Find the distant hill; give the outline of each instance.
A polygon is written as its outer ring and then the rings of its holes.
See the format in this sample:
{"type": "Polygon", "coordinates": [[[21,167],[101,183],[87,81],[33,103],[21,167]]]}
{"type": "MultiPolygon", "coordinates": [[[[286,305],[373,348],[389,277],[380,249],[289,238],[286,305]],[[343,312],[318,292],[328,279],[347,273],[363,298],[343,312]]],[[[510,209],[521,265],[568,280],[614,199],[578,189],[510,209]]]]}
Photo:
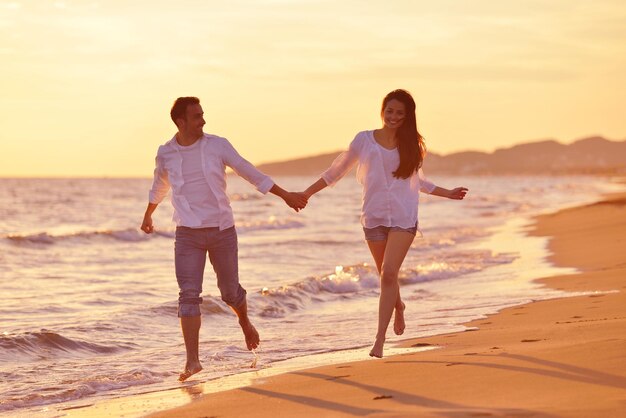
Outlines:
{"type": "Polygon", "coordinates": [[[340,151],[308,157],[301,158],[280,162],[269,163],[257,165],[257,168],[268,175],[319,175],[329,166],[340,153],[340,151]]]}
{"type": "MultiPolygon", "coordinates": [[[[626,140],[620,141],[608,140],[602,137],[591,137],[576,141],[568,145],[562,144],[554,140],[548,140],[526,143],[507,148],[498,149],[492,153],[470,151],[441,155],[429,151],[423,167],[429,173],[454,174],[611,174],[626,174],[626,140]]],[[[271,175],[318,175],[325,170],[341,152],[330,153],[280,162],[262,164],[257,167],[262,171],[271,175]]]]}

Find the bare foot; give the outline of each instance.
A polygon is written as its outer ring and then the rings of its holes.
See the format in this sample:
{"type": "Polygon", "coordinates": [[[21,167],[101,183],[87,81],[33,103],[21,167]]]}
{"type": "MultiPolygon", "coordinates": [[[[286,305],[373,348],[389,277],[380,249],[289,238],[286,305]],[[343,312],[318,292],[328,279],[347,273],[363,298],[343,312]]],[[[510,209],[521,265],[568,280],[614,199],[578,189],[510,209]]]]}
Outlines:
{"type": "Polygon", "coordinates": [[[383,349],[385,340],[383,339],[381,340],[377,338],[372,349],[371,350],[369,354],[371,357],[382,358],[383,356],[383,349]]]}
{"type": "Polygon", "coordinates": [[[402,308],[400,309],[396,308],[395,310],[394,321],[394,333],[397,335],[401,335],[404,333],[405,327],[404,313],[405,307],[406,307],[404,303],[402,303],[402,308]]]}
{"type": "Polygon", "coordinates": [[[244,334],[246,343],[248,350],[252,350],[257,348],[260,342],[260,338],[258,333],[254,326],[252,325],[250,321],[247,321],[243,323],[240,322],[240,325],[244,334]]]}
{"type": "Polygon", "coordinates": [[[199,362],[195,362],[191,363],[188,362],[185,367],[184,371],[179,375],[179,379],[177,379],[181,382],[184,382],[186,380],[191,376],[199,372],[203,369],[200,363],[199,362]]]}

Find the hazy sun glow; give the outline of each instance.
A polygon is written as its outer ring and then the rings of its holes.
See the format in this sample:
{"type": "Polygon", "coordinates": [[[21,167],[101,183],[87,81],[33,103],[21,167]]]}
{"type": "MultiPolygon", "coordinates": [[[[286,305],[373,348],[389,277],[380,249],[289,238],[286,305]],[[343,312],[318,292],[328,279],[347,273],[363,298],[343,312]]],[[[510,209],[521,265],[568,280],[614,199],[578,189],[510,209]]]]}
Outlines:
{"type": "Polygon", "coordinates": [[[553,138],[566,142],[595,133],[614,139],[623,139],[626,133],[623,105],[626,90],[626,4],[623,0],[575,1],[504,0],[382,1],[271,0],[197,1],[90,1],[0,0],[0,176],[150,176],[157,147],[175,132],[168,113],[173,99],[186,94],[201,97],[207,120],[205,131],[225,136],[252,162],[263,163],[344,149],[357,131],[379,127],[379,101],[389,90],[400,87],[412,91],[418,104],[418,123],[431,151],[446,153],[470,149],[487,151],[529,140],[553,138]]]}

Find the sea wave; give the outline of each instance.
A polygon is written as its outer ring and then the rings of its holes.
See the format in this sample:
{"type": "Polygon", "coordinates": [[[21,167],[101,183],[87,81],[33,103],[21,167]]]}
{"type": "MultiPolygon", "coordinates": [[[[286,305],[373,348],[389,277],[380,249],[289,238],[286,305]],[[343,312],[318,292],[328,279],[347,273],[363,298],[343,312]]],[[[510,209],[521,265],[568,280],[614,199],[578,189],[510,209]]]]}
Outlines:
{"type": "Polygon", "coordinates": [[[483,270],[489,267],[504,264],[509,264],[519,257],[517,254],[509,253],[494,253],[488,250],[473,250],[475,251],[454,252],[443,257],[436,258],[429,262],[420,263],[413,267],[400,270],[399,279],[401,284],[409,284],[428,281],[448,279],[461,276],[483,270]]]}
{"type": "Polygon", "coordinates": [[[113,390],[117,390],[135,386],[141,386],[161,382],[172,373],[155,372],[145,368],[139,368],[117,375],[106,374],[90,376],[83,379],[66,379],[56,385],[53,383],[43,390],[23,396],[23,391],[7,394],[0,399],[0,412],[4,412],[22,408],[29,408],[81,399],[87,396],[113,390]]]}
{"type": "MultiPolygon", "coordinates": [[[[19,245],[27,244],[40,245],[52,245],[60,242],[73,241],[88,241],[104,239],[126,242],[141,242],[160,237],[171,238],[175,238],[175,229],[171,229],[155,230],[153,234],[149,235],[136,228],[125,228],[127,229],[81,231],[64,234],[55,234],[47,232],[42,232],[30,234],[16,234],[6,235],[5,239],[14,244],[19,245]]],[[[271,216],[264,220],[240,222],[237,226],[237,230],[244,233],[253,231],[268,230],[280,230],[285,229],[300,228],[305,225],[303,222],[291,219],[281,219],[271,216]]]]}
{"type": "Polygon", "coordinates": [[[248,232],[266,230],[278,230],[300,228],[304,227],[305,223],[299,220],[278,218],[274,216],[271,216],[264,220],[246,221],[242,221],[238,222],[236,227],[238,232],[248,232]]]}
{"type": "Polygon", "coordinates": [[[271,289],[266,287],[257,294],[251,296],[251,302],[258,313],[264,317],[282,317],[288,312],[303,309],[309,302],[323,302],[330,295],[338,295],[358,292],[365,289],[372,289],[378,286],[377,270],[366,264],[352,266],[337,266],[334,273],[318,277],[311,277],[293,284],[271,289]]]}
{"type": "Polygon", "coordinates": [[[429,251],[435,251],[444,248],[454,247],[459,244],[476,240],[487,236],[491,234],[486,228],[472,227],[464,226],[455,228],[443,227],[432,227],[424,230],[424,236],[418,239],[415,239],[411,247],[420,249],[421,251],[425,249],[429,251]]]}
{"type": "MultiPolygon", "coordinates": [[[[369,294],[379,289],[379,277],[376,267],[366,263],[350,266],[336,266],[334,273],[329,274],[318,277],[312,277],[292,284],[270,289],[266,287],[259,292],[250,296],[250,304],[255,312],[259,312],[261,316],[271,318],[280,318],[290,312],[305,309],[307,304],[314,302],[322,302],[332,300],[345,295],[369,294]]],[[[409,285],[429,281],[450,279],[479,271],[492,266],[510,263],[518,257],[514,254],[504,253],[495,254],[490,251],[478,251],[459,252],[444,258],[403,268],[399,274],[399,281],[401,285],[409,285]]]]}
{"type": "MultiPolygon", "coordinates": [[[[151,237],[136,228],[129,228],[117,230],[102,230],[82,231],[65,234],[54,234],[46,232],[42,232],[38,233],[21,235],[9,235],[4,238],[15,244],[42,244],[51,245],[62,241],[77,240],[85,241],[104,238],[127,242],[136,242],[148,240],[151,237]]],[[[165,233],[158,232],[157,235],[161,235],[168,236],[165,233]]]]}
{"type": "MultiPolygon", "coordinates": [[[[231,312],[227,305],[219,298],[207,295],[202,295],[202,302],[200,305],[200,310],[203,315],[221,315],[228,314],[231,312]]],[[[173,316],[177,316],[178,306],[177,301],[173,301],[150,308],[148,313],[151,317],[155,314],[173,316]]]]}
{"type": "Polygon", "coordinates": [[[120,343],[113,345],[100,344],[66,337],[58,333],[47,330],[43,330],[35,332],[29,332],[13,335],[7,333],[0,335],[0,349],[1,347],[0,359],[4,361],[14,361],[17,356],[24,356],[33,359],[39,359],[60,356],[77,356],[85,354],[110,354],[119,352],[133,348],[132,344],[124,343],[120,343]]]}

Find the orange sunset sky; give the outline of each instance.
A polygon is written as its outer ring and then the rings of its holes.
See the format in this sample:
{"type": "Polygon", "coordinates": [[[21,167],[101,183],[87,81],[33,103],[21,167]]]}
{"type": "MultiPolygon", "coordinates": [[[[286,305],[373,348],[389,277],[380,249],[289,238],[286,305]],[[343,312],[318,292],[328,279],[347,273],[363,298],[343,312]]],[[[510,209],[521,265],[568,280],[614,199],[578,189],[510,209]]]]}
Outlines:
{"type": "Polygon", "coordinates": [[[334,151],[345,147],[358,131],[378,127],[381,97],[396,87],[411,90],[418,105],[418,124],[430,150],[443,154],[470,149],[488,151],[526,141],[553,138],[566,143],[595,133],[617,141],[626,138],[626,4],[623,0],[413,1],[264,0],[94,1],[0,0],[0,176],[151,176],[156,148],[176,132],[168,114],[172,101],[180,95],[195,95],[201,98],[207,121],[205,131],[227,137],[243,155],[255,164],[334,151]]]}

